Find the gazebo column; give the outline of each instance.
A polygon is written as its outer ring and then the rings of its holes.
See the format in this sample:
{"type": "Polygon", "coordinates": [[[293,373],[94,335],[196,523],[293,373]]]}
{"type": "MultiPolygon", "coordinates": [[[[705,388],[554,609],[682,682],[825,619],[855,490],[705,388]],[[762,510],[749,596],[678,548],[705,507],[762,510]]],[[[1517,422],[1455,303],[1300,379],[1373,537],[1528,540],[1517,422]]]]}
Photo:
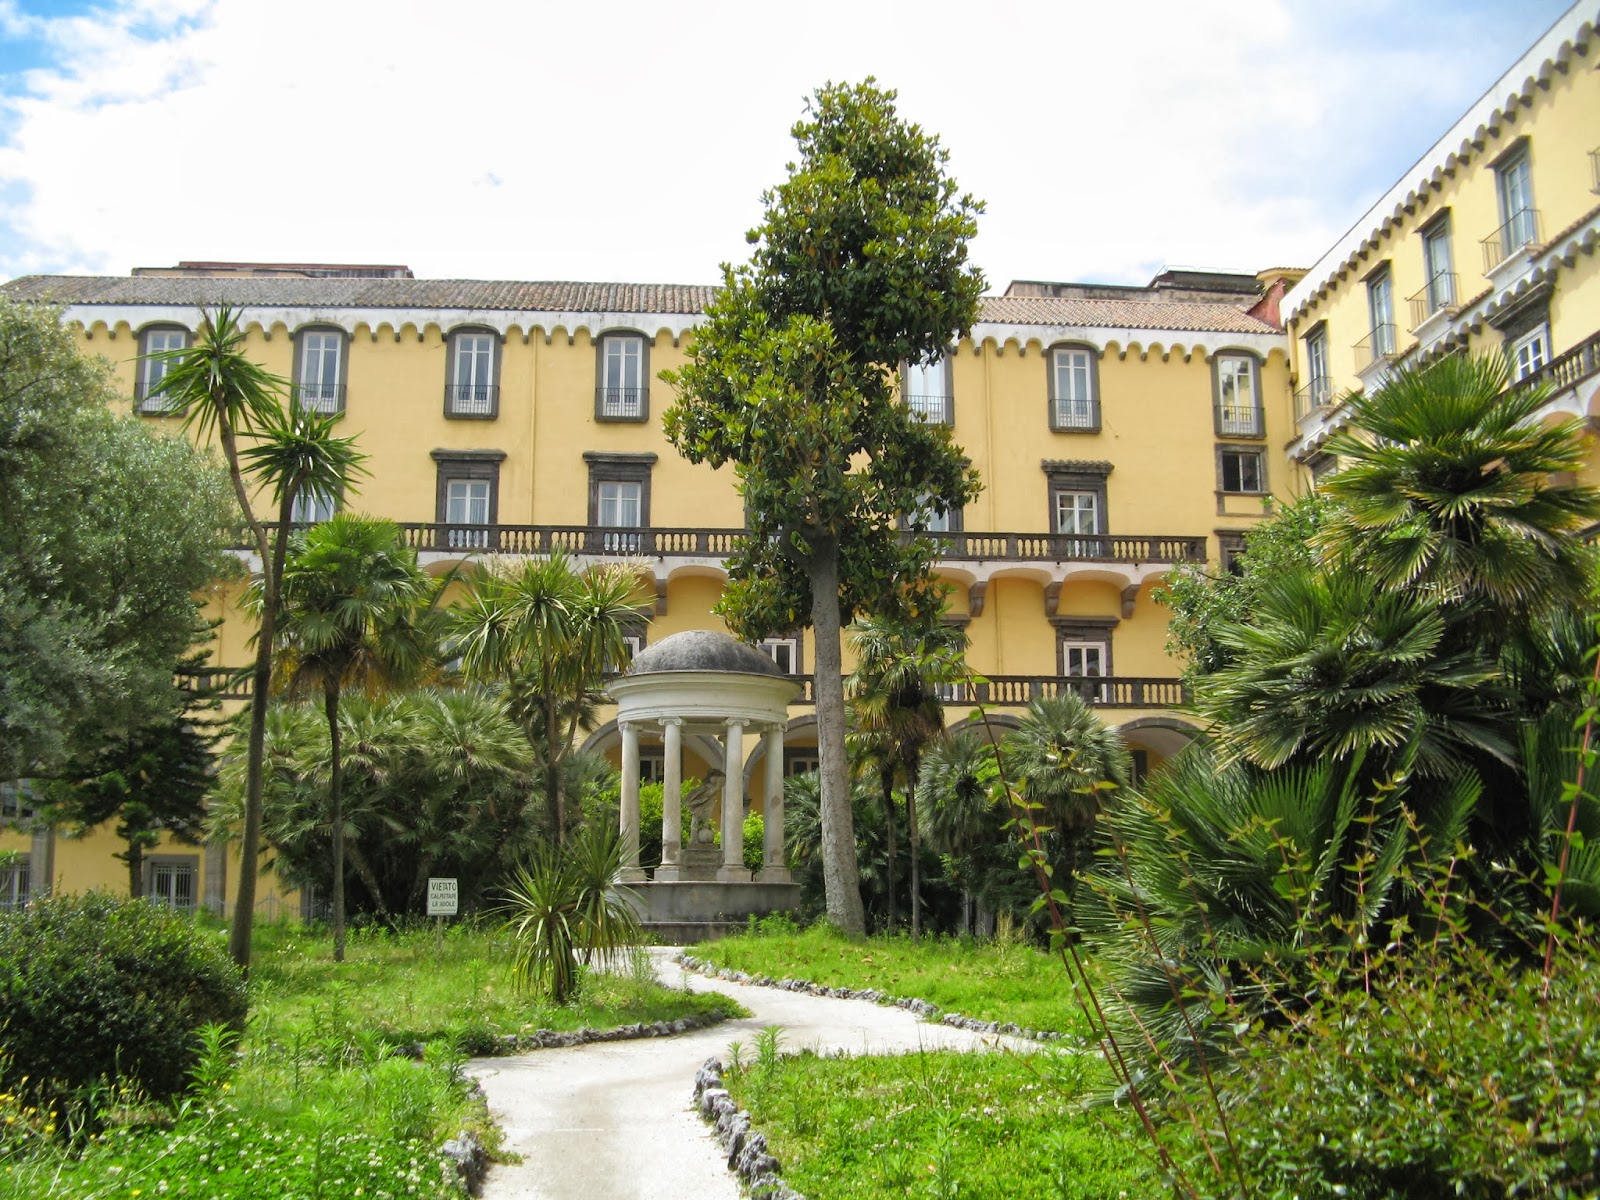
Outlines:
{"type": "Polygon", "coordinates": [[[640,865],[640,783],[639,760],[639,726],[633,722],[624,722],[620,724],[622,739],[620,830],[623,847],[622,881],[626,883],[646,881],[646,876],[640,865]]]}
{"type": "Polygon", "coordinates": [[[718,882],[749,882],[752,874],[743,862],[743,762],[743,728],[748,722],[740,717],[725,721],[726,731],[724,761],[725,772],[722,811],[723,866],[717,872],[718,882]]]}
{"type": "Polygon", "coordinates": [[[784,730],[782,725],[772,725],[764,732],[765,784],[763,867],[756,877],[757,882],[770,883],[791,883],[791,874],[785,863],[784,850],[784,799],[783,794],[784,730]]]}
{"type": "Polygon", "coordinates": [[[682,840],[682,719],[669,717],[662,720],[664,746],[662,852],[662,866],[674,868],[679,866],[682,840]]]}

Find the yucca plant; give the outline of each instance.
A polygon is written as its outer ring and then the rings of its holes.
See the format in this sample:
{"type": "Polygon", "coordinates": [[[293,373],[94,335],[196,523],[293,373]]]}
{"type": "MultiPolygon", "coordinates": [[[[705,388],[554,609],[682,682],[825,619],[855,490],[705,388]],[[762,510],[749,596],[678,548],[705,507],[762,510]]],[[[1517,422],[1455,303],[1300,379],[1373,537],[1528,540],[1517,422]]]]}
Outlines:
{"type": "Polygon", "coordinates": [[[636,910],[617,886],[622,864],[622,845],[618,831],[591,823],[564,849],[548,843],[541,845],[528,862],[516,870],[506,890],[509,929],[515,946],[512,975],[514,986],[563,1004],[575,994],[583,967],[612,962],[643,938],[636,910]]]}

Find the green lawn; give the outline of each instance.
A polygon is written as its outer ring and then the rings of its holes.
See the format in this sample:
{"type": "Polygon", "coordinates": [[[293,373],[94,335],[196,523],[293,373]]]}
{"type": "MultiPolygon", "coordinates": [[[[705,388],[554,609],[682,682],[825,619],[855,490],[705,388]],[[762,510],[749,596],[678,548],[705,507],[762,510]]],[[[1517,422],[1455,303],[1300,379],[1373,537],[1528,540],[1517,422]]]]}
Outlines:
{"type": "Polygon", "coordinates": [[[849,940],[821,922],[799,932],[782,922],[771,922],[757,931],[697,945],[689,953],[723,967],[775,978],[797,978],[835,987],[874,989],[899,997],[924,998],[944,1010],[989,1021],[1011,1022],[1023,1028],[1075,1034],[1083,1031],[1086,1024],[1061,961],[1014,938],[985,942],[962,938],[924,939],[916,944],[904,936],[849,940]]]}
{"type": "Polygon", "coordinates": [[[1085,1107],[1085,1094],[1104,1090],[1106,1076],[1096,1057],[1061,1052],[1043,1051],[1027,1055],[932,1052],[884,1058],[819,1058],[812,1054],[752,1061],[728,1079],[732,1097],[750,1112],[782,1166],[785,1183],[812,1200],[872,1200],[879,1197],[960,1197],[971,1200],[1112,1200],[1161,1194],[1142,1132],[1130,1113],[1112,1107],[1085,1107]]]}
{"type": "Polygon", "coordinates": [[[431,929],[396,935],[365,931],[352,937],[344,964],[332,963],[330,938],[287,927],[259,927],[251,983],[251,1020],[236,1055],[217,1055],[211,1085],[199,1088],[175,1111],[128,1096],[107,1096],[102,1107],[106,1128],[71,1154],[46,1134],[50,1118],[28,1109],[20,1097],[0,1095],[0,1198],[22,1200],[130,1200],[163,1196],[206,1196],[245,1200],[296,1197],[458,1200],[464,1193],[440,1166],[436,1148],[465,1128],[494,1148],[497,1133],[460,1072],[466,1055],[492,1049],[500,1036],[540,1029],[604,1028],[697,1015],[739,1015],[743,1010],[723,996],[692,996],[645,979],[643,971],[587,977],[578,1002],[558,1008],[519,997],[508,987],[509,946],[499,932],[454,928],[438,949],[431,929]],[[421,1060],[390,1053],[397,1046],[421,1047],[421,1060]]]}

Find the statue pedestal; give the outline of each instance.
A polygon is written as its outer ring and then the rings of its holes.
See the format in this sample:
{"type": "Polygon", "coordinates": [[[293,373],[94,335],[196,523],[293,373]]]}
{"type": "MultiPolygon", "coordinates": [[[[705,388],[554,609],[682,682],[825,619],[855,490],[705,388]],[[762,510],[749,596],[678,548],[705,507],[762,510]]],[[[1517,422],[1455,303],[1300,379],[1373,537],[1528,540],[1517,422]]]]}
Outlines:
{"type": "Polygon", "coordinates": [[[721,851],[713,845],[684,847],[680,850],[677,865],[664,864],[655,870],[653,877],[658,882],[709,882],[717,880],[717,873],[722,865],[721,851]]]}

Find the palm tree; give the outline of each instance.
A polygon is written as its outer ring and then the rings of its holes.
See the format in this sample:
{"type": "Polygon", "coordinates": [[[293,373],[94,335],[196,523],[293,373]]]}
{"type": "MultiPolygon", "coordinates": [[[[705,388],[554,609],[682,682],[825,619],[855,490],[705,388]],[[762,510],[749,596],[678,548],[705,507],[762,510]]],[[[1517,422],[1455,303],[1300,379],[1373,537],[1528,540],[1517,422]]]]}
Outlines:
{"type": "Polygon", "coordinates": [[[944,736],[944,713],[939,687],[963,679],[966,633],[935,618],[914,622],[868,616],[853,625],[849,635],[858,664],[845,683],[855,730],[849,742],[861,762],[870,763],[880,779],[888,842],[888,899],[890,927],[894,922],[894,787],[897,782],[904,788],[911,859],[911,925],[913,940],[921,937],[920,840],[917,818],[916,793],[921,756],[928,745],[944,736]]]}
{"type": "Polygon", "coordinates": [[[1054,884],[1070,896],[1082,837],[1093,829],[1101,807],[1101,793],[1109,786],[1122,789],[1129,780],[1130,756],[1120,736],[1105,727],[1086,701],[1073,690],[1033,701],[1019,726],[1002,744],[1005,766],[1033,820],[1050,831],[1047,839],[1055,845],[1054,884]]]}
{"type": "Polygon", "coordinates": [[[1510,627],[1586,601],[1594,562],[1593,550],[1574,535],[1600,519],[1600,489],[1559,478],[1582,469],[1587,459],[1577,418],[1543,422],[1538,415],[1550,398],[1544,386],[1512,386],[1506,358],[1451,355],[1420,369],[1397,371],[1377,392],[1349,398],[1350,426],[1325,447],[1343,464],[1323,488],[1340,505],[1318,541],[1329,557],[1353,560],[1387,592],[1431,584],[1443,599],[1472,609],[1474,641],[1497,648],[1510,627]]]}
{"type": "Polygon", "coordinates": [[[546,559],[534,559],[511,569],[480,572],[461,603],[449,611],[453,641],[468,676],[483,680],[505,682],[510,713],[523,724],[530,743],[543,760],[550,835],[559,844],[564,838],[568,820],[561,766],[610,664],[627,660],[626,634],[639,620],[637,575],[621,563],[580,574],[568,556],[558,551],[546,559]]]}
{"type": "Polygon", "coordinates": [[[302,410],[291,397],[286,413],[283,400],[288,384],[250,360],[244,353],[245,334],[233,309],[226,306],[204,314],[193,347],[161,354],[168,368],[152,399],[160,399],[170,411],[185,413],[185,429],[202,442],[214,438],[222,448],[237,501],[247,523],[262,572],[260,610],[249,729],[246,792],[240,841],[241,866],[230,935],[230,954],[243,971],[249,970],[255,898],[256,870],[261,841],[263,751],[279,595],[290,518],[296,496],[304,489],[325,497],[341,494],[358,474],[363,456],[354,450],[353,439],[333,437],[333,420],[302,410]],[[277,538],[270,547],[265,527],[255,516],[244,463],[248,462],[255,482],[267,484],[278,506],[277,538]],[[241,448],[241,439],[250,439],[257,444],[241,448]]]}
{"type": "Polygon", "coordinates": [[[321,691],[330,745],[329,807],[332,835],[332,895],[335,962],[343,960],[345,936],[345,832],[339,703],[343,690],[354,685],[370,691],[419,677],[435,658],[437,642],[427,618],[436,592],[435,584],[418,566],[415,552],[404,546],[398,527],[391,521],[341,513],[296,536],[282,580],[282,608],[279,639],[283,652],[280,670],[285,691],[321,691]]]}
{"type": "Polygon", "coordinates": [[[1436,596],[1425,592],[1385,592],[1374,578],[1354,569],[1287,571],[1258,589],[1250,624],[1220,624],[1213,635],[1229,653],[1229,666],[1196,680],[1196,707],[1211,719],[1218,741],[1229,753],[1268,768],[1365,753],[1375,776],[1385,775],[1402,752],[1425,774],[1438,777],[1458,768],[1466,751],[1506,760],[1512,755],[1510,702],[1495,663],[1476,648],[1447,645],[1447,614],[1436,596]]]}
{"type": "Polygon", "coordinates": [[[964,730],[937,743],[928,751],[921,764],[919,790],[927,808],[929,838],[947,860],[947,873],[962,887],[962,930],[972,931],[974,900],[981,884],[978,854],[981,846],[1009,842],[1001,827],[1005,818],[1000,813],[994,786],[999,778],[993,743],[973,730],[964,730]]]}

